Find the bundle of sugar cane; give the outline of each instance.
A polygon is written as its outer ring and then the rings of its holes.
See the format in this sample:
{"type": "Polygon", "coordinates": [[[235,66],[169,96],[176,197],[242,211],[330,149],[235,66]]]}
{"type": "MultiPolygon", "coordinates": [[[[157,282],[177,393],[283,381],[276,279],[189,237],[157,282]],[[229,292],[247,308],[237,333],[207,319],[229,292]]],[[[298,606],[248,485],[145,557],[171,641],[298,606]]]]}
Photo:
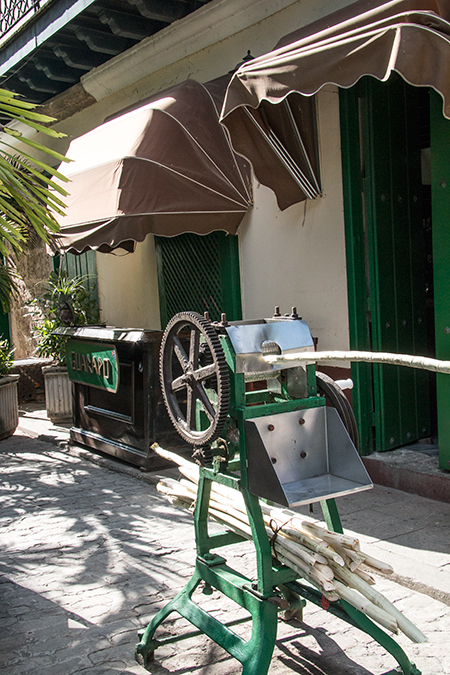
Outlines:
{"type": "MultiPolygon", "coordinates": [[[[375,582],[372,572],[392,573],[392,567],[363,552],[357,538],[330,531],[312,521],[308,521],[293,511],[260,502],[264,522],[274,555],[281,563],[288,566],[322,593],[329,601],[344,600],[390,631],[397,634],[399,629],[414,642],[425,642],[426,638],[420,630],[413,624],[384,596],[373,588],[375,582]]],[[[252,539],[252,533],[242,493],[213,481],[211,488],[209,514],[211,518],[248,539],[252,539]]],[[[180,481],[169,479],[162,479],[156,488],[162,492],[176,505],[192,510],[195,503],[200,468],[193,463],[156,445],[152,448],[162,456],[176,463],[183,477],[180,481]]]]}

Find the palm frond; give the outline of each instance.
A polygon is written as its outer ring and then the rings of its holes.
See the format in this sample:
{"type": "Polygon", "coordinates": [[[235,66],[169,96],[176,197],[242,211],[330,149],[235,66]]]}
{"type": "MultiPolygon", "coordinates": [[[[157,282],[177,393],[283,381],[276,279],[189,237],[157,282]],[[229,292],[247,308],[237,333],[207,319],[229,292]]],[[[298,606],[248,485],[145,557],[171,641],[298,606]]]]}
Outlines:
{"type": "Polygon", "coordinates": [[[11,297],[16,297],[18,293],[18,289],[17,282],[19,277],[11,268],[7,267],[4,262],[0,260],[0,304],[4,312],[6,313],[10,311],[10,303],[11,297]]]}
{"type": "MultiPolygon", "coordinates": [[[[66,196],[66,191],[52,179],[66,181],[65,176],[50,164],[69,161],[63,155],[44,145],[28,138],[17,129],[10,126],[0,125],[0,254],[7,258],[13,253],[18,254],[37,236],[47,242],[60,230],[54,215],[64,213],[64,204],[60,197],[66,196]],[[47,156],[49,163],[33,157],[26,149],[27,147],[47,156]],[[12,154],[17,152],[13,139],[18,140],[26,150],[19,155],[12,154]]],[[[18,95],[0,87],[0,115],[3,120],[19,122],[35,132],[39,132],[55,139],[65,135],[46,126],[55,120],[37,111],[35,105],[21,99],[18,95]]],[[[5,311],[9,311],[10,305],[9,298],[18,292],[16,278],[8,265],[0,261],[0,303],[5,311]]]]}

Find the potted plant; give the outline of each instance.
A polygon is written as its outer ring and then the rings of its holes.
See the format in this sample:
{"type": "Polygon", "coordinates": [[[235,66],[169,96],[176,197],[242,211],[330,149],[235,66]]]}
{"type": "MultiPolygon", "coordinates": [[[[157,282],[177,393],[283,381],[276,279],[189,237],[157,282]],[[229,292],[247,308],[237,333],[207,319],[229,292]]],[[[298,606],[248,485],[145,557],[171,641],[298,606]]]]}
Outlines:
{"type": "Polygon", "coordinates": [[[8,340],[4,339],[0,341],[0,440],[6,438],[14,433],[18,425],[19,418],[18,409],[18,395],[17,388],[19,377],[17,374],[9,374],[9,371],[13,364],[13,356],[14,350],[10,345],[8,340]]]}
{"type": "Polygon", "coordinates": [[[28,304],[35,323],[33,335],[38,341],[36,352],[38,356],[52,359],[52,364],[43,367],[47,415],[52,422],[69,421],[72,417],[72,388],[66,365],[66,344],[69,337],[55,333],[57,329],[67,325],[78,326],[99,323],[99,312],[98,303],[87,286],[88,276],[71,277],[66,270],[51,273],[48,281],[43,284],[41,292],[28,304]]]}

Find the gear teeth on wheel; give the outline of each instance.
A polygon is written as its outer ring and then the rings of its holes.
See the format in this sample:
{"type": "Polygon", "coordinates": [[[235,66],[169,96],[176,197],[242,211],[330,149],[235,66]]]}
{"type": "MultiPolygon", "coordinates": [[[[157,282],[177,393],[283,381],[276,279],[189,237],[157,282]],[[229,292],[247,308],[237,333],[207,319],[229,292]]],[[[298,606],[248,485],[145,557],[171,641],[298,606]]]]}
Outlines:
{"type": "MultiPolygon", "coordinates": [[[[161,342],[160,359],[160,379],[163,398],[169,415],[174,426],[182,438],[190,444],[197,446],[206,445],[218,437],[227,420],[230,396],[229,372],[222,346],[216,332],[207,319],[194,312],[182,312],[172,317],[167,326],[161,342]],[[174,379],[172,370],[174,355],[174,341],[182,330],[187,327],[191,332],[195,329],[205,340],[208,345],[215,368],[213,375],[217,381],[217,405],[214,418],[206,430],[191,429],[189,423],[183,413],[176,395],[171,387],[174,379]]],[[[192,366],[194,372],[199,366],[198,362],[192,366]]],[[[186,392],[190,386],[189,379],[186,383],[186,392]]]]}

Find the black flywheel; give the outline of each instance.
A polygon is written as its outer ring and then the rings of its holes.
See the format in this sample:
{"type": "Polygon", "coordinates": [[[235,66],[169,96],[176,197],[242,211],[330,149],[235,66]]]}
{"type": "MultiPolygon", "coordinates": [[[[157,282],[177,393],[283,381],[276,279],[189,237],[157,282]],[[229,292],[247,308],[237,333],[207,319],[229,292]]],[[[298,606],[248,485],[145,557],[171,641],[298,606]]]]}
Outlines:
{"type": "Polygon", "coordinates": [[[160,378],[163,397],[170,417],[176,429],[183,439],[190,444],[200,447],[208,444],[218,437],[226,422],[229,405],[229,374],[223,349],[216,332],[209,321],[196,312],[184,312],[176,314],[169,322],[162,338],[160,356],[160,378]]]}

